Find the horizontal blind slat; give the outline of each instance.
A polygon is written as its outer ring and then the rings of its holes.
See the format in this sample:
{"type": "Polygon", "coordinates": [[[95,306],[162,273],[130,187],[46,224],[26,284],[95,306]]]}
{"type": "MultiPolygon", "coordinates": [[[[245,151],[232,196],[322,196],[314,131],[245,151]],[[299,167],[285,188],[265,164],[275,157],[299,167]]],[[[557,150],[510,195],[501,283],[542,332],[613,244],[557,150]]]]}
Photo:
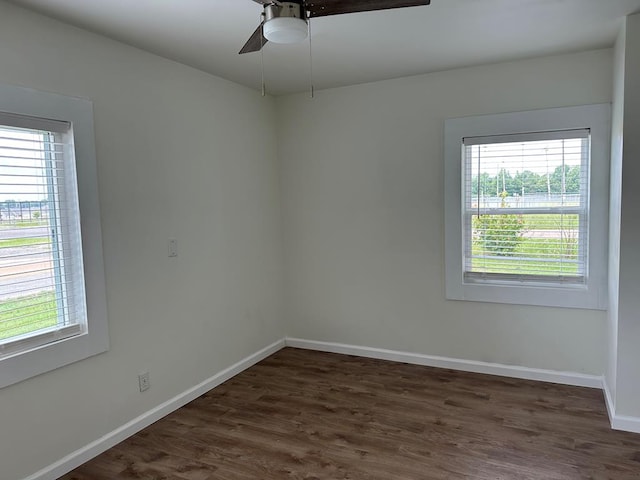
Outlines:
{"type": "Polygon", "coordinates": [[[67,155],[73,154],[73,146],[63,140],[71,126],[66,122],[9,115],[0,112],[0,123],[10,126],[0,126],[0,356],[5,356],[30,346],[35,346],[79,333],[85,312],[82,277],[79,222],[75,180],[74,164],[67,155]]]}
{"type": "Polygon", "coordinates": [[[0,125],[7,126],[2,129],[9,132],[19,129],[24,129],[30,133],[37,132],[44,132],[66,133],[70,128],[70,122],[52,119],[48,119],[37,117],[11,113],[9,112],[0,112],[0,125]]]}
{"type": "Polygon", "coordinates": [[[536,132],[527,132],[510,134],[486,136],[468,137],[463,138],[463,145],[467,146],[480,145],[498,145],[504,143],[521,143],[544,142],[553,140],[572,139],[585,139],[589,137],[590,133],[590,129],[570,129],[568,130],[560,130],[536,132]]]}
{"type": "Polygon", "coordinates": [[[36,334],[31,333],[14,337],[4,341],[0,341],[0,357],[7,357],[30,348],[34,348],[67,338],[76,335],[82,331],[81,325],[77,324],[72,324],[65,326],[59,326],[42,329],[36,334]]]}
{"type": "Polygon", "coordinates": [[[466,279],[490,278],[504,280],[508,278],[538,281],[541,276],[548,282],[557,281],[558,275],[579,283],[584,281],[586,270],[586,243],[588,224],[588,129],[557,132],[538,132],[531,134],[465,138],[463,151],[465,158],[463,189],[464,274],[466,279]]]}

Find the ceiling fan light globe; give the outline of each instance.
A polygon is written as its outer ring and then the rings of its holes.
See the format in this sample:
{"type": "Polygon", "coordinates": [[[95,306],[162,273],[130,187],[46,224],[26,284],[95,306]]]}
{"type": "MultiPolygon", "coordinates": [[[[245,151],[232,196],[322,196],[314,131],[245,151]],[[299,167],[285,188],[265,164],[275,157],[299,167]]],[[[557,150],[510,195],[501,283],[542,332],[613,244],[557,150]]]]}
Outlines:
{"type": "Polygon", "coordinates": [[[264,23],[263,30],[264,37],[272,43],[287,44],[297,43],[303,40],[307,37],[308,29],[306,22],[303,19],[291,17],[276,17],[264,23]]]}

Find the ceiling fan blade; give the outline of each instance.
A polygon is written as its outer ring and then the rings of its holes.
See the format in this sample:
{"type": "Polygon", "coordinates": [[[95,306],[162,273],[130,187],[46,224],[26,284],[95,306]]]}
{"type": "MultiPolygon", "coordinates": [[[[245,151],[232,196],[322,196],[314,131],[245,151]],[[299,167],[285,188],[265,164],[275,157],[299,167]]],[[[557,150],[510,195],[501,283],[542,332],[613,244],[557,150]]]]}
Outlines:
{"type": "Polygon", "coordinates": [[[260,24],[242,48],[239,53],[240,54],[248,53],[258,51],[262,50],[261,49],[268,41],[262,34],[263,28],[263,24],[260,24]]]}
{"type": "Polygon", "coordinates": [[[316,17],[362,12],[380,10],[401,8],[417,6],[425,6],[430,4],[431,0],[306,0],[305,5],[311,18],[316,17]]]}

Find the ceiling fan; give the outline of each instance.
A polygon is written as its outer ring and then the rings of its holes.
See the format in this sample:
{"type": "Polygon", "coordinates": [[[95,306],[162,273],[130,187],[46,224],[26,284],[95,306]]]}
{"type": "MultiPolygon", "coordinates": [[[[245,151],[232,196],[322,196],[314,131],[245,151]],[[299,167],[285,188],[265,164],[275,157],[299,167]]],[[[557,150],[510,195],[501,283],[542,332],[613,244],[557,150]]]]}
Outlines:
{"type": "Polygon", "coordinates": [[[276,0],[252,0],[263,5],[262,20],[260,24],[240,51],[240,54],[258,51],[269,41],[276,43],[295,43],[303,40],[307,37],[308,29],[307,19],[325,16],[418,6],[429,5],[432,0],[290,0],[286,1],[276,0]]]}

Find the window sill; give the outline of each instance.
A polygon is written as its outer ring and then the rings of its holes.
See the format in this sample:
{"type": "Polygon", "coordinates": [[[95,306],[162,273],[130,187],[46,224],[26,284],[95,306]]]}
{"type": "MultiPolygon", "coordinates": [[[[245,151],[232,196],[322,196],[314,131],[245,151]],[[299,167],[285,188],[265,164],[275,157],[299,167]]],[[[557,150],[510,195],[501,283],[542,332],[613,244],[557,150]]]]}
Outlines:
{"type": "Polygon", "coordinates": [[[607,293],[582,286],[571,285],[567,286],[549,285],[540,285],[528,284],[524,286],[515,282],[485,283],[464,283],[460,282],[456,285],[450,285],[447,289],[447,300],[458,300],[525,305],[586,309],[607,310],[607,293]]]}

